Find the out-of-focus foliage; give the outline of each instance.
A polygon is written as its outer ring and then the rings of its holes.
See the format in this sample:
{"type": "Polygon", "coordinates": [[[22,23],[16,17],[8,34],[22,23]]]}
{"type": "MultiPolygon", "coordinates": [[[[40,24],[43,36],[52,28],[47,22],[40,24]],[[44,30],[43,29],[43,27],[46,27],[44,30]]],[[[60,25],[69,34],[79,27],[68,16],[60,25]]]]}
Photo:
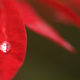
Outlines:
{"type": "MultiPolygon", "coordinates": [[[[34,2],[34,0],[28,0],[34,7],[36,10],[41,16],[44,19],[49,23],[54,26],[55,24],[55,28],[60,32],[62,36],[68,40],[68,41],[74,45],[77,50],[77,53],[74,55],[69,53],[68,51],[64,50],[58,46],[54,44],[48,40],[42,37],[27,29],[27,33],[29,34],[28,37],[28,48],[25,62],[23,66],[16,76],[14,80],[80,80],[80,39],[79,34],[80,36],[80,30],[77,29],[74,25],[69,22],[65,22],[64,20],[62,21],[57,20],[57,18],[55,18],[55,9],[54,11],[46,6],[44,5],[42,5],[38,3],[34,2]]],[[[56,0],[62,2],[68,5],[69,6],[79,15],[79,11],[75,8],[69,4],[69,0],[56,0]]]]}

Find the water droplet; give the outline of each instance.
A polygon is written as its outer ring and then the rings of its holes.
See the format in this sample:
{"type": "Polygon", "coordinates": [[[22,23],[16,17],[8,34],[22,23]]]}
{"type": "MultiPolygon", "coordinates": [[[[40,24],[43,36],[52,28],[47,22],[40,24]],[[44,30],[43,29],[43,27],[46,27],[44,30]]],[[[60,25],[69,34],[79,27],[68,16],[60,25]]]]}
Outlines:
{"type": "Polygon", "coordinates": [[[6,53],[11,50],[11,44],[7,41],[3,41],[0,45],[0,50],[5,53],[6,53]]]}

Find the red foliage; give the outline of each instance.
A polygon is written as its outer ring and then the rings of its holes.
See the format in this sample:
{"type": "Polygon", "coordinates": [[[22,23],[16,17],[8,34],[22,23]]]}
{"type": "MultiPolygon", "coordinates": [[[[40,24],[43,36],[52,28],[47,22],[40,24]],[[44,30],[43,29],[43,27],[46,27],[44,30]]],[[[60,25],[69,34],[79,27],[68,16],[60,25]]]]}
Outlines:
{"type": "Polygon", "coordinates": [[[64,4],[63,4],[59,2],[57,2],[53,0],[34,0],[40,3],[44,4],[58,11],[63,13],[68,19],[68,20],[72,21],[72,24],[73,22],[76,26],[76,27],[80,28],[80,19],[78,15],[70,8],[64,4]]]}
{"type": "MultiPolygon", "coordinates": [[[[5,22],[5,26],[4,26],[6,30],[5,32],[6,32],[7,40],[11,45],[11,50],[9,52],[5,53],[1,51],[0,52],[0,80],[11,80],[19,69],[23,63],[24,61],[26,49],[26,40],[27,42],[26,36],[26,32],[24,27],[23,22],[20,17],[20,15],[16,6],[11,0],[3,0],[3,8],[1,9],[5,10],[5,16],[2,16],[6,18],[5,19],[3,23],[2,21],[3,25],[5,22]]],[[[6,40],[6,39],[3,35],[3,39],[0,39],[1,42],[5,40],[6,40]]],[[[3,26],[1,29],[2,31],[3,26]]]]}
{"type": "MultiPolygon", "coordinates": [[[[48,38],[54,42],[55,42],[60,45],[60,46],[73,53],[75,52],[75,49],[64,39],[60,36],[58,32],[43,20],[36,12],[30,4],[26,2],[27,3],[22,2],[24,3],[18,3],[11,0],[1,0],[0,3],[1,3],[0,12],[0,29],[1,27],[0,32],[1,30],[0,39],[0,43],[2,44],[0,44],[0,80],[11,80],[15,75],[19,69],[22,65],[24,61],[25,57],[27,41],[25,28],[24,25],[25,24],[27,28],[28,28],[37,33],[47,38],[48,38]],[[5,45],[4,44],[6,40],[7,42],[6,44],[7,46],[5,50],[6,50],[8,51],[4,53],[2,48],[5,46],[2,46],[1,45],[5,45]],[[7,50],[9,44],[10,42],[11,46],[10,50],[7,50]]],[[[38,1],[48,6],[64,13],[66,17],[72,21],[76,26],[80,28],[80,21],[79,17],[73,10],[66,6],[60,3],[50,0],[35,0],[38,1]]]]}
{"type": "Polygon", "coordinates": [[[55,42],[64,48],[71,52],[75,52],[75,49],[65,40],[64,40],[54,28],[51,28],[51,26],[45,22],[45,21],[40,18],[40,16],[38,16],[36,12],[34,10],[30,5],[29,3],[24,4],[26,3],[21,4],[23,3],[18,3],[21,13],[23,20],[27,27],[28,28],[35,32],[48,38],[54,42],[55,42]]]}

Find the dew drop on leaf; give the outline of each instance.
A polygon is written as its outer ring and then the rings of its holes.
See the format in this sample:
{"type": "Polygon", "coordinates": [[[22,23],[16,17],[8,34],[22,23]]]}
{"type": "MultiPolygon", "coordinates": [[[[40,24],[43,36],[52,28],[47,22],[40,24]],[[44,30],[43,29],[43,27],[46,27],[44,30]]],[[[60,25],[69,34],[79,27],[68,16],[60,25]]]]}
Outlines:
{"type": "Polygon", "coordinates": [[[5,53],[9,52],[11,49],[11,44],[7,41],[2,41],[4,42],[0,43],[0,50],[5,53]]]}

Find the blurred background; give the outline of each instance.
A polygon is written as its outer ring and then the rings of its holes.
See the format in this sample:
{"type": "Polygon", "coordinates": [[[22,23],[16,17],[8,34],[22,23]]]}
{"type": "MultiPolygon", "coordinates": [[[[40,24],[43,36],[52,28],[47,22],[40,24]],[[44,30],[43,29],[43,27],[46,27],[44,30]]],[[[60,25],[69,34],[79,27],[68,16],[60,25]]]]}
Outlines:
{"type": "MultiPolygon", "coordinates": [[[[65,19],[66,18],[62,18],[62,20],[59,20],[59,16],[56,16],[58,12],[57,11],[50,8],[44,5],[38,3],[33,0],[28,0],[28,2],[30,2],[39,15],[48,23],[50,24],[57,29],[57,30],[62,36],[64,38],[68,41],[77,49],[77,53],[75,54],[73,54],[65,50],[59,46],[47,39],[37,34],[26,28],[28,38],[27,42],[28,41],[27,47],[28,47],[27,49],[25,61],[23,65],[13,80],[80,80],[80,30],[76,28],[76,26],[71,23],[67,20],[66,22],[65,19]]],[[[74,7],[69,4],[68,3],[69,0],[55,0],[58,1],[65,3],[68,7],[69,6],[80,16],[79,11],[77,11],[74,7]]],[[[65,15],[61,16],[63,17],[65,15]]]]}

